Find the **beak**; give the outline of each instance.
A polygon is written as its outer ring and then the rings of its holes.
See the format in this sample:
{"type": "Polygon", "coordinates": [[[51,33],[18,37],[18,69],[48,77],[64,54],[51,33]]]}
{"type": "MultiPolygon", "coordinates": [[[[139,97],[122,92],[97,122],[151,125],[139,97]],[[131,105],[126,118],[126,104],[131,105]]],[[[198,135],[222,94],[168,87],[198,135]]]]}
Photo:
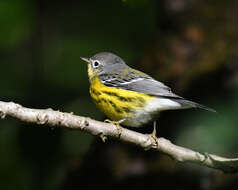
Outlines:
{"type": "Polygon", "coordinates": [[[90,59],[86,57],[80,57],[82,60],[88,63],[90,63],[90,59]]]}

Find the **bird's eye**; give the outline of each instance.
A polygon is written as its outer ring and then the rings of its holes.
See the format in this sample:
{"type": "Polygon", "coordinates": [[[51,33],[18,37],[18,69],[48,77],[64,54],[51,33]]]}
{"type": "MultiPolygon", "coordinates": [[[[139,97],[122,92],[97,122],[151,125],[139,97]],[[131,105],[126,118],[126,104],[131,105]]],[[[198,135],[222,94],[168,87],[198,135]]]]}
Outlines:
{"type": "Polygon", "coordinates": [[[97,61],[96,60],[93,64],[94,69],[95,68],[98,67],[100,63],[97,61]]]}

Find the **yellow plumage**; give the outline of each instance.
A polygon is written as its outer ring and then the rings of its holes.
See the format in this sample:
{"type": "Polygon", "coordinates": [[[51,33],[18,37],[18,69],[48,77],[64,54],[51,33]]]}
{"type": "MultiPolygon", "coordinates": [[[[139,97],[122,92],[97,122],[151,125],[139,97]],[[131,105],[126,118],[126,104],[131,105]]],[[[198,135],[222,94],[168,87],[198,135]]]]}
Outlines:
{"type": "Polygon", "coordinates": [[[136,112],[144,108],[145,104],[149,101],[155,99],[155,97],[153,96],[138,92],[121,89],[109,87],[106,86],[101,83],[97,76],[91,78],[90,94],[97,107],[108,117],[112,120],[116,121],[127,118],[133,117],[133,114],[136,114],[136,112]]]}

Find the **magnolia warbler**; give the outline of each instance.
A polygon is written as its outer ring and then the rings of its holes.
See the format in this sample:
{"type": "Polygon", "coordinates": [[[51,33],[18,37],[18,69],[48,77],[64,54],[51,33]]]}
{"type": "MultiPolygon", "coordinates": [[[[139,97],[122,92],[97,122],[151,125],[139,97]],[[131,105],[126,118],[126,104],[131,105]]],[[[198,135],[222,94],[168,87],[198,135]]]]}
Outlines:
{"type": "Polygon", "coordinates": [[[129,67],[122,59],[113,53],[105,52],[101,52],[90,58],[82,57],[80,58],[88,63],[88,73],[90,84],[90,94],[97,107],[112,121],[118,121],[123,125],[130,127],[141,127],[155,120],[160,111],[169,110],[193,108],[199,108],[214,112],[215,110],[194,102],[184,99],[184,98],[173,93],[169,87],[142,72],[129,67]]]}

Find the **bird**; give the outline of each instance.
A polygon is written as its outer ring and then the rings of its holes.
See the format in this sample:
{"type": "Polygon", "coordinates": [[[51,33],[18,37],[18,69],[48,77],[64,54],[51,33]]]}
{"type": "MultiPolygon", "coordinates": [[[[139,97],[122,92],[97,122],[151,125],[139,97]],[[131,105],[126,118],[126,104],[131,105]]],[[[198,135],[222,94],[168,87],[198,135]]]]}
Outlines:
{"type": "MultiPolygon", "coordinates": [[[[146,126],[148,123],[155,122],[161,111],[170,110],[176,110],[194,108],[198,108],[213,112],[217,112],[213,109],[186,99],[172,92],[171,88],[161,82],[142,72],[128,66],[122,58],[110,52],[100,52],[89,58],[85,57],[79,57],[84,61],[88,63],[88,74],[90,85],[90,90],[91,97],[98,108],[101,111],[109,118],[106,122],[112,122],[117,126],[120,124],[127,127],[137,128],[139,127],[146,126]]],[[[153,134],[156,135],[156,130],[155,123],[153,134]]]]}

